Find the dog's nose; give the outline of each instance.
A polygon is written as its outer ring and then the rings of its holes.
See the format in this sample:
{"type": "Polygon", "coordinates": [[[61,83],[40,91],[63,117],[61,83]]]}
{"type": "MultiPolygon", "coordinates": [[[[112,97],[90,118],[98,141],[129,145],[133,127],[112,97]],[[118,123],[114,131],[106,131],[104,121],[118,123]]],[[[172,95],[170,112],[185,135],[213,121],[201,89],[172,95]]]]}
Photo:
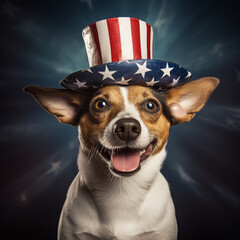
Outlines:
{"type": "Polygon", "coordinates": [[[135,140],[140,134],[141,132],[141,127],[139,122],[133,118],[124,118],[122,119],[121,119],[116,122],[114,132],[120,139],[128,142],[129,141],[135,140]]]}

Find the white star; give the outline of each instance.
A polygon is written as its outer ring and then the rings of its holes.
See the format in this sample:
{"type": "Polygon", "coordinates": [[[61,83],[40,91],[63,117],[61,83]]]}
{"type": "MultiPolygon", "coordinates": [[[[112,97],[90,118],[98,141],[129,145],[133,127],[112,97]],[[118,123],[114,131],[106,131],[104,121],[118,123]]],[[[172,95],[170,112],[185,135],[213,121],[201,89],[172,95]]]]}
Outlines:
{"type": "Polygon", "coordinates": [[[103,79],[101,80],[104,80],[108,78],[113,79],[111,80],[115,80],[112,75],[117,71],[109,71],[108,67],[106,65],[105,71],[99,71],[99,73],[103,75],[103,79]]]}
{"type": "Polygon", "coordinates": [[[136,63],[138,67],[138,69],[136,73],[135,71],[135,76],[137,74],[141,74],[143,78],[145,77],[145,73],[151,71],[152,71],[152,70],[146,67],[147,62],[145,61],[146,62],[142,65],[141,65],[137,63],[136,63]]]}
{"type": "Polygon", "coordinates": [[[158,81],[154,81],[154,77],[150,82],[146,82],[147,86],[154,86],[155,83],[158,83],[158,81]]]}
{"type": "Polygon", "coordinates": [[[133,79],[131,79],[125,80],[123,76],[121,80],[122,81],[117,82],[118,84],[125,85],[129,85],[129,83],[127,83],[131,80],[133,79]]]}
{"type": "Polygon", "coordinates": [[[90,68],[82,70],[82,72],[86,72],[87,71],[91,73],[93,73],[91,69],[92,68],[90,68]]]}
{"type": "Polygon", "coordinates": [[[188,79],[192,76],[191,72],[187,71],[188,73],[186,77],[185,76],[185,80],[187,77],[188,79]]]}
{"type": "Polygon", "coordinates": [[[172,69],[174,69],[174,67],[170,68],[169,69],[168,63],[167,61],[166,66],[166,68],[159,69],[164,72],[163,76],[160,78],[162,78],[167,75],[168,76],[170,77],[170,71],[171,73],[172,69]]]}
{"type": "Polygon", "coordinates": [[[76,82],[73,83],[79,87],[79,88],[83,87],[87,87],[85,86],[86,82],[80,82],[76,77],[76,82]]]}
{"type": "Polygon", "coordinates": [[[174,87],[178,82],[180,78],[180,76],[176,79],[173,78],[173,82],[170,84],[168,85],[174,87]]]}
{"type": "Polygon", "coordinates": [[[118,61],[117,64],[124,63],[122,62],[129,63],[130,63],[129,60],[121,60],[123,61],[118,61]]]}

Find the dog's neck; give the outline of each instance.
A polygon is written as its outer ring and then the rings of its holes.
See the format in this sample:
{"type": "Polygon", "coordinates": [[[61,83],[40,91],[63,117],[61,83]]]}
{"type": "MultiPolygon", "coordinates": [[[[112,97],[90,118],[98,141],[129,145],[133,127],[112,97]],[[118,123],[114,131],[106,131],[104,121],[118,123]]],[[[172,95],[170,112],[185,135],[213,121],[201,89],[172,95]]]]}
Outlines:
{"type": "Polygon", "coordinates": [[[153,156],[150,156],[147,160],[143,162],[144,166],[135,174],[129,177],[119,177],[113,176],[110,172],[108,164],[97,154],[95,154],[94,158],[89,159],[88,153],[83,150],[80,145],[78,160],[79,173],[78,176],[79,187],[84,189],[89,193],[89,197],[96,207],[101,221],[106,223],[113,221],[117,215],[121,219],[129,219],[135,217],[136,213],[140,211],[146,202],[151,196],[153,192],[156,192],[156,183],[159,186],[157,190],[159,192],[164,192],[164,177],[161,175],[160,170],[162,164],[166,156],[165,146],[161,152],[153,156]]]}
{"type": "Polygon", "coordinates": [[[95,154],[94,157],[89,158],[88,153],[84,151],[80,145],[78,160],[79,173],[81,185],[84,185],[91,190],[112,191],[112,188],[120,187],[123,192],[127,188],[129,191],[129,186],[136,190],[140,190],[144,191],[148,189],[148,185],[150,187],[160,170],[163,162],[166,156],[166,152],[165,147],[157,154],[153,156],[150,156],[148,160],[143,163],[145,166],[141,170],[130,177],[121,177],[113,176],[109,169],[108,164],[101,158],[99,154],[95,154]]]}

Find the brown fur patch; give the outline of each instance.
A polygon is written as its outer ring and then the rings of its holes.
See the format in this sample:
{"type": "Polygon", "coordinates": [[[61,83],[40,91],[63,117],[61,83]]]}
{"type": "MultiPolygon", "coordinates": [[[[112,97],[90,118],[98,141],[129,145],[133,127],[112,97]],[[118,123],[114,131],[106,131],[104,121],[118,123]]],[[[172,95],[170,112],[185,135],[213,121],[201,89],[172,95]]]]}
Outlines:
{"type": "Polygon", "coordinates": [[[129,86],[128,89],[128,97],[129,101],[133,103],[137,108],[139,112],[141,118],[145,124],[149,131],[151,135],[153,135],[157,140],[157,142],[153,155],[161,151],[167,140],[169,135],[170,122],[167,119],[162,112],[162,106],[158,99],[155,97],[151,89],[146,87],[138,86],[129,86]],[[144,102],[148,99],[151,99],[158,103],[160,108],[158,112],[154,113],[150,113],[145,110],[144,110],[143,106],[144,102]]]}
{"type": "Polygon", "coordinates": [[[89,150],[97,143],[99,139],[103,134],[104,130],[108,124],[119,112],[123,110],[124,106],[123,105],[123,98],[119,86],[106,86],[106,87],[99,89],[95,94],[89,105],[89,110],[81,117],[79,122],[81,129],[82,136],[83,140],[86,145],[85,147],[89,150]],[[93,105],[97,99],[103,99],[109,104],[109,108],[102,112],[98,112],[94,110],[93,105]]]}

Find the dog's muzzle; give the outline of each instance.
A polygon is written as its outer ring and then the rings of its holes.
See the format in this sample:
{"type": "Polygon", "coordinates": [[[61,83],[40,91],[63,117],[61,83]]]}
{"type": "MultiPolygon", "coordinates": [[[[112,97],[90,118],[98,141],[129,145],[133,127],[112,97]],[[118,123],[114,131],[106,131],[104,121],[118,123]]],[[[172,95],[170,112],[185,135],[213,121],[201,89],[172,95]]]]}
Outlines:
{"type": "Polygon", "coordinates": [[[122,118],[117,121],[114,125],[112,132],[114,138],[120,143],[122,143],[122,146],[117,144],[117,145],[112,147],[112,149],[108,149],[102,145],[99,152],[111,165],[111,170],[119,175],[124,175],[124,176],[132,174],[140,170],[141,166],[141,162],[145,160],[149,156],[150,156],[156,144],[156,140],[154,140],[143,147],[142,148],[134,147],[133,146],[142,132],[140,122],[133,118],[122,118]]]}

